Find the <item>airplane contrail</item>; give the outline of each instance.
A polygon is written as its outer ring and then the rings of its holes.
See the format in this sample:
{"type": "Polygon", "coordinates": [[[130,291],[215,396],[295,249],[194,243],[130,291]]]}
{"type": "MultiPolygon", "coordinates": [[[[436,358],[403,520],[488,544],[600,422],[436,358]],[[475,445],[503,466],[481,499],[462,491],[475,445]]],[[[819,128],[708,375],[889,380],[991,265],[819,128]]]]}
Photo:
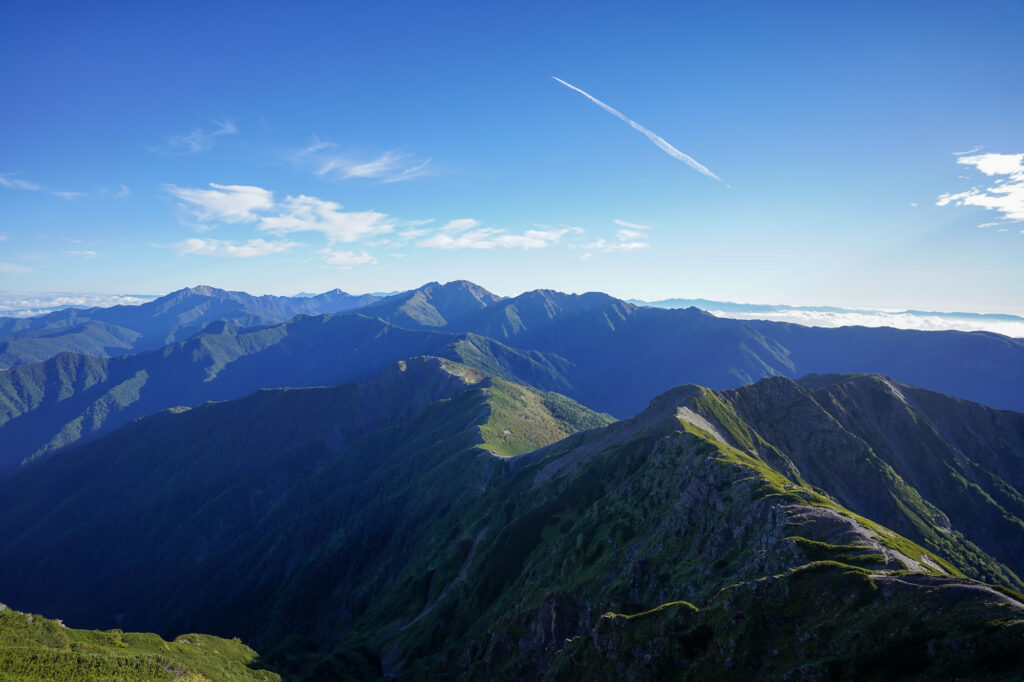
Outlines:
{"type": "Polygon", "coordinates": [[[586,97],[599,106],[628,124],[633,128],[643,134],[659,148],[674,158],[683,162],[695,170],[716,180],[722,181],[717,175],[688,155],[682,152],[648,129],[632,120],[617,110],[606,104],[584,91],[559,78],[552,76],[553,79],[586,97]]]}

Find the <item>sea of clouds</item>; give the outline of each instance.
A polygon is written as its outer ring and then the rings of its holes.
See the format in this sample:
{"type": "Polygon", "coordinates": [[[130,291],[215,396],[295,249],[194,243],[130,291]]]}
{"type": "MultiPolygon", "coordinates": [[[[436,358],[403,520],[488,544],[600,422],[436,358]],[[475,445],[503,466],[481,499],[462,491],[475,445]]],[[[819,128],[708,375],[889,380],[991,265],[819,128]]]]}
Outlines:
{"type": "Polygon", "coordinates": [[[68,308],[80,308],[107,307],[117,305],[137,305],[153,300],[158,297],[153,295],[91,294],[71,293],[67,292],[27,293],[0,292],[0,317],[30,317],[68,308]]]}
{"type": "Polygon", "coordinates": [[[639,304],[665,308],[698,307],[719,317],[747,320],[766,320],[818,327],[860,326],[871,327],[887,327],[925,331],[948,330],[993,332],[1016,338],[1024,338],[1024,317],[1008,314],[986,314],[957,312],[895,311],[826,307],[744,304],[710,301],[702,299],[672,299],[664,301],[650,302],[632,301],[639,304]]]}

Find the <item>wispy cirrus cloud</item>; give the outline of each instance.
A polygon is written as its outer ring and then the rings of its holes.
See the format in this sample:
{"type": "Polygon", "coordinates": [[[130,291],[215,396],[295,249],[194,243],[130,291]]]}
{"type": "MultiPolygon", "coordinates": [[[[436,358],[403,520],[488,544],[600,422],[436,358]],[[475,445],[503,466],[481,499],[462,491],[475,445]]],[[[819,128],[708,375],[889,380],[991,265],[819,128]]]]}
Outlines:
{"type": "Polygon", "coordinates": [[[412,155],[389,150],[374,156],[367,157],[344,151],[335,143],[315,139],[314,143],[294,154],[293,159],[299,166],[311,169],[316,176],[334,180],[371,179],[384,183],[392,183],[416,179],[431,174],[430,159],[422,160],[412,155]]]}
{"type": "Polygon", "coordinates": [[[721,178],[690,156],[684,153],[650,130],[629,118],[620,112],[584,91],[559,78],[553,76],[552,78],[563,85],[581,94],[608,112],[620,119],[645,136],[660,149],[670,156],[684,163],[698,172],[719,181],[721,178]]]}
{"type": "MultiPolygon", "coordinates": [[[[621,227],[615,233],[614,238],[601,238],[583,245],[583,249],[591,253],[596,251],[609,252],[624,252],[642,250],[650,247],[650,236],[651,226],[616,219],[612,222],[621,227]]],[[[590,253],[583,256],[588,257],[590,253]]]]}
{"type": "Polygon", "coordinates": [[[260,238],[252,239],[242,243],[214,239],[190,238],[175,245],[176,250],[183,255],[193,255],[214,256],[232,258],[249,258],[265,256],[283,252],[298,246],[297,242],[279,241],[268,241],[260,238]]]}
{"type": "Polygon", "coordinates": [[[647,231],[652,229],[651,226],[630,222],[618,219],[614,219],[613,222],[621,227],[630,229],[635,230],[647,231]]]}
{"type": "Polygon", "coordinates": [[[71,200],[87,196],[87,193],[83,192],[69,191],[49,191],[50,194],[70,201],[71,200]]]}
{"type": "Polygon", "coordinates": [[[957,159],[958,164],[972,166],[986,176],[998,178],[987,188],[974,187],[964,192],[942,194],[936,202],[936,206],[946,206],[951,204],[959,206],[976,206],[995,211],[1002,214],[999,222],[984,223],[985,227],[1008,223],[1024,222],[1024,153],[1010,154],[987,153],[974,155],[960,155],[957,159]]]}
{"type": "Polygon", "coordinates": [[[326,265],[338,266],[346,268],[364,264],[376,264],[378,260],[365,251],[360,252],[339,250],[323,249],[319,253],[323,256],[322,260],[326,265]]]}
{"type": "Polygon", "coordinates": [[[0,187],[11,189],[24,191],[41,192],[69,200],[87,196],[87,192],[62,191],[50,190],[36,183],[25,180],[19,177],[14,173],[0,174],[0,187]]]}
{"type": "Polygon", "coordinates": [[[8,262],[0,262],[0,273],[7,274],[18,274],[30,272],[32,269],[28,267],[8,262]]]}
{"type": "Polygon", "coordinates": [[[602,251],[606,252],[627,251],[632,251],[649,248],[651,243],[646,241],[623,239],[621,235],[616,239],[609,239],[601,238],[597,240],[586,244],[583,248],[590,251],[602,251]]]}
{"type": "Polygon", "coordinates": [[[550,228],[530,229],[518,234],[511,234],[501,229],[489,227],[476,229],[477,221],[470,219],[449,222],[463,224],[459,228],[446,230],[442,229],[429,238],[420,241],[417,245],[421,247],[449,250],[458,249],[534,249],[545,248],[560,242],[565,235],[580,228],[550,228]],[[470,221],[475,224],[468,227],[463,226],[470,221]]]}
{"type": "Polygon", "coordinates": [[[35,183],[24,180],[18,177],[14,174],[0,174],[0,187],[26,191],[40,191],[44,188],[35,183]]]}
{"type": "Polygon", "coordinates": [[[174,156],[188,156],[212,149],[219,137],[237,134],[238,130],[232,121],[219,121],[213,120],[213,128],[194,128],[187,134],[173,136],[168,138],[163,145],[149,149],[159,154],[174,156]]]}

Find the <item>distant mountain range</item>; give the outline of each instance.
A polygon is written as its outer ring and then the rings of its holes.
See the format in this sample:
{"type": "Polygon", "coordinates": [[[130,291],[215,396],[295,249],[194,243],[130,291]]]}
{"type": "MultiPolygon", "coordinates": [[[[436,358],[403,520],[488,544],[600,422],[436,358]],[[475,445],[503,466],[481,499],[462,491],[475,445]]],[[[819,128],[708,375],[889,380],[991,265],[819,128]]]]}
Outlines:
{"type": "Polygon", "coordinates": [[[28,318],[0,317],[0,368],[44,360],[65,351],[108,357],[157,348],[192,336],[210,322],[223,320],[242,327],[258,326],[283,322],[300,314],[336,313],[356,309],[376,301],[379,297],[368,295],[355,296],[336,290],[310,297],[254,296],[241,292],[231,292],[204,286],[198,286],[177,291],[143,304],[88,308],[70,308],[28,318]]]}
{"type": "Polygon", "coordinates": [[[185,290],[143,305],[58,313],[6,323],[6,357],[22,347],[25,356],[45,356],[62,345],[79,346],[97,341],[99,331],[123,336],[124,346],[98,354],[63,351],[41,362],[17,365],[0,373],[0,477],[8,475],[25,461],[34,460],[158,410],[240,397],[260,388],[329,385],[369,378],[397,360],[424,354],[438,355],[541,390],[560,392],[597,411],[624,418],[642,409],[651,396],[688,381],[723,390],[771,376],[799,377],[809,373],[870,372],[997,407],[1024,411],[1024,341],[989,333],[927,332],[861,327],[826,329],[779,323],[721,319],[697,309],[644,308],[598,293],[576,295],[540,290],[501,299],[470,282],[461,282],[431,283],[412,291],[379,299],[334,292],[300,300],[259,297],[202,287],[185,290]],[[160,344],[167,338],[181,339],[148,351],[128,352],[132,348],[160,344]],[[334,315],[304,314],[313,309],[343,309],[334,315]]]}
{"type": "MultiPolygon", "coordinates": [[[[242,399],[150,415],[27,469],[0,485],[0,592],[78,625],[241,636],[289,679],[660,679],[683,671],[688,679],[1010,679],[1024,674],[1022,586],[1024,415],[988,408],[872,375],[815,375],[796,382],[779,376],[725,392],[688,384],[658,396],[636,417],[615,423],[579,404],[444,358],[422,357],[398,361],[370,380],[335,387],[260,391],[242,399]]],[[[302,319],[322,325],[356,318],[391,334],[414,334],[376,319],[346,316],[302,319]]]]}

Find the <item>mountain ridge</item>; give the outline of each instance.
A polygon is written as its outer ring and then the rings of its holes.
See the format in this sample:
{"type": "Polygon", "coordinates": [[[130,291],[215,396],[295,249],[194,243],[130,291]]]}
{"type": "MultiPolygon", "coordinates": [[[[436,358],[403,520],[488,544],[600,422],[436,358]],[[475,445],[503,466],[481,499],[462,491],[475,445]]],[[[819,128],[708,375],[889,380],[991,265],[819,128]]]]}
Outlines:
{"type": "MultiPolygon", "coordinates": [[[[970,666],[990,677],[1024,669],[1018,647],[1024,608],[1014,590],[1020,579],[987,554],[964,544],[976,530],[963,526],[964,542],[929,547],[864,514],[865,501],[822,479],[793,443],[819,441],[822,428],[846,445],[870,434],[823,414],[829,396],[858,424],[885,423],[891,411],[891,384],[906,396],[920,390],[880,377],[810,377],[812,389],[780,377],[730,392],[685,385],[655,397],[638,416],[599,428],[586,416],[568,437],[544,434],[537,450],[512,457],[494,457],[495,443],[536,420],[508,416],[539,407],[558,420],[541,395],[441,357],[399,362],[370,382],[337,387],[260,391],[242,399],[149,416],[0,482],[0,559],[20,557],[0,579],[0,590],[17,593],[71,619],[122,613],[131,628],[240,634],[296,679],[327,679],[358,670],[364,679],[400,675],[413,679],[572,679],[612,670],[690,669],[702,680],[730,660],[753,679],[777,679],[813,662],[820,677],[847,669],[873,680],[872,665],[900,647],[926,647],[915,674],[970,666]],[[805,400],[795,406],[783,400],[762,415],[747,404],[781,387],[805,400]],[[996,588],[964,578],[964,570],[1000,583],[996,588]],[[81,518],[93,519],[71,535],[64,530],[81,518]],[[925,631],[905,626],[907,608],[925,631]],[[74,571],[75,590],[60,571],[74,571]],[[104,500],[100,515],[86,510],[104,500]],[[817,422],[801,416],[813,407],[817,422]]],[[[976,431],[996,410],[920,392],[961,415],[964,433],[976,431]]],[[[892,490],[914,505],[909,483],[891,478],[892,490]]],[[[853,477],[859,469],[836,464],[833,477],[853,477]]],[[[1016,434],[1016,422],[988,427],[1016,434]]],[[[846,449],[852,462],[870,455],[846,449]]]]}

